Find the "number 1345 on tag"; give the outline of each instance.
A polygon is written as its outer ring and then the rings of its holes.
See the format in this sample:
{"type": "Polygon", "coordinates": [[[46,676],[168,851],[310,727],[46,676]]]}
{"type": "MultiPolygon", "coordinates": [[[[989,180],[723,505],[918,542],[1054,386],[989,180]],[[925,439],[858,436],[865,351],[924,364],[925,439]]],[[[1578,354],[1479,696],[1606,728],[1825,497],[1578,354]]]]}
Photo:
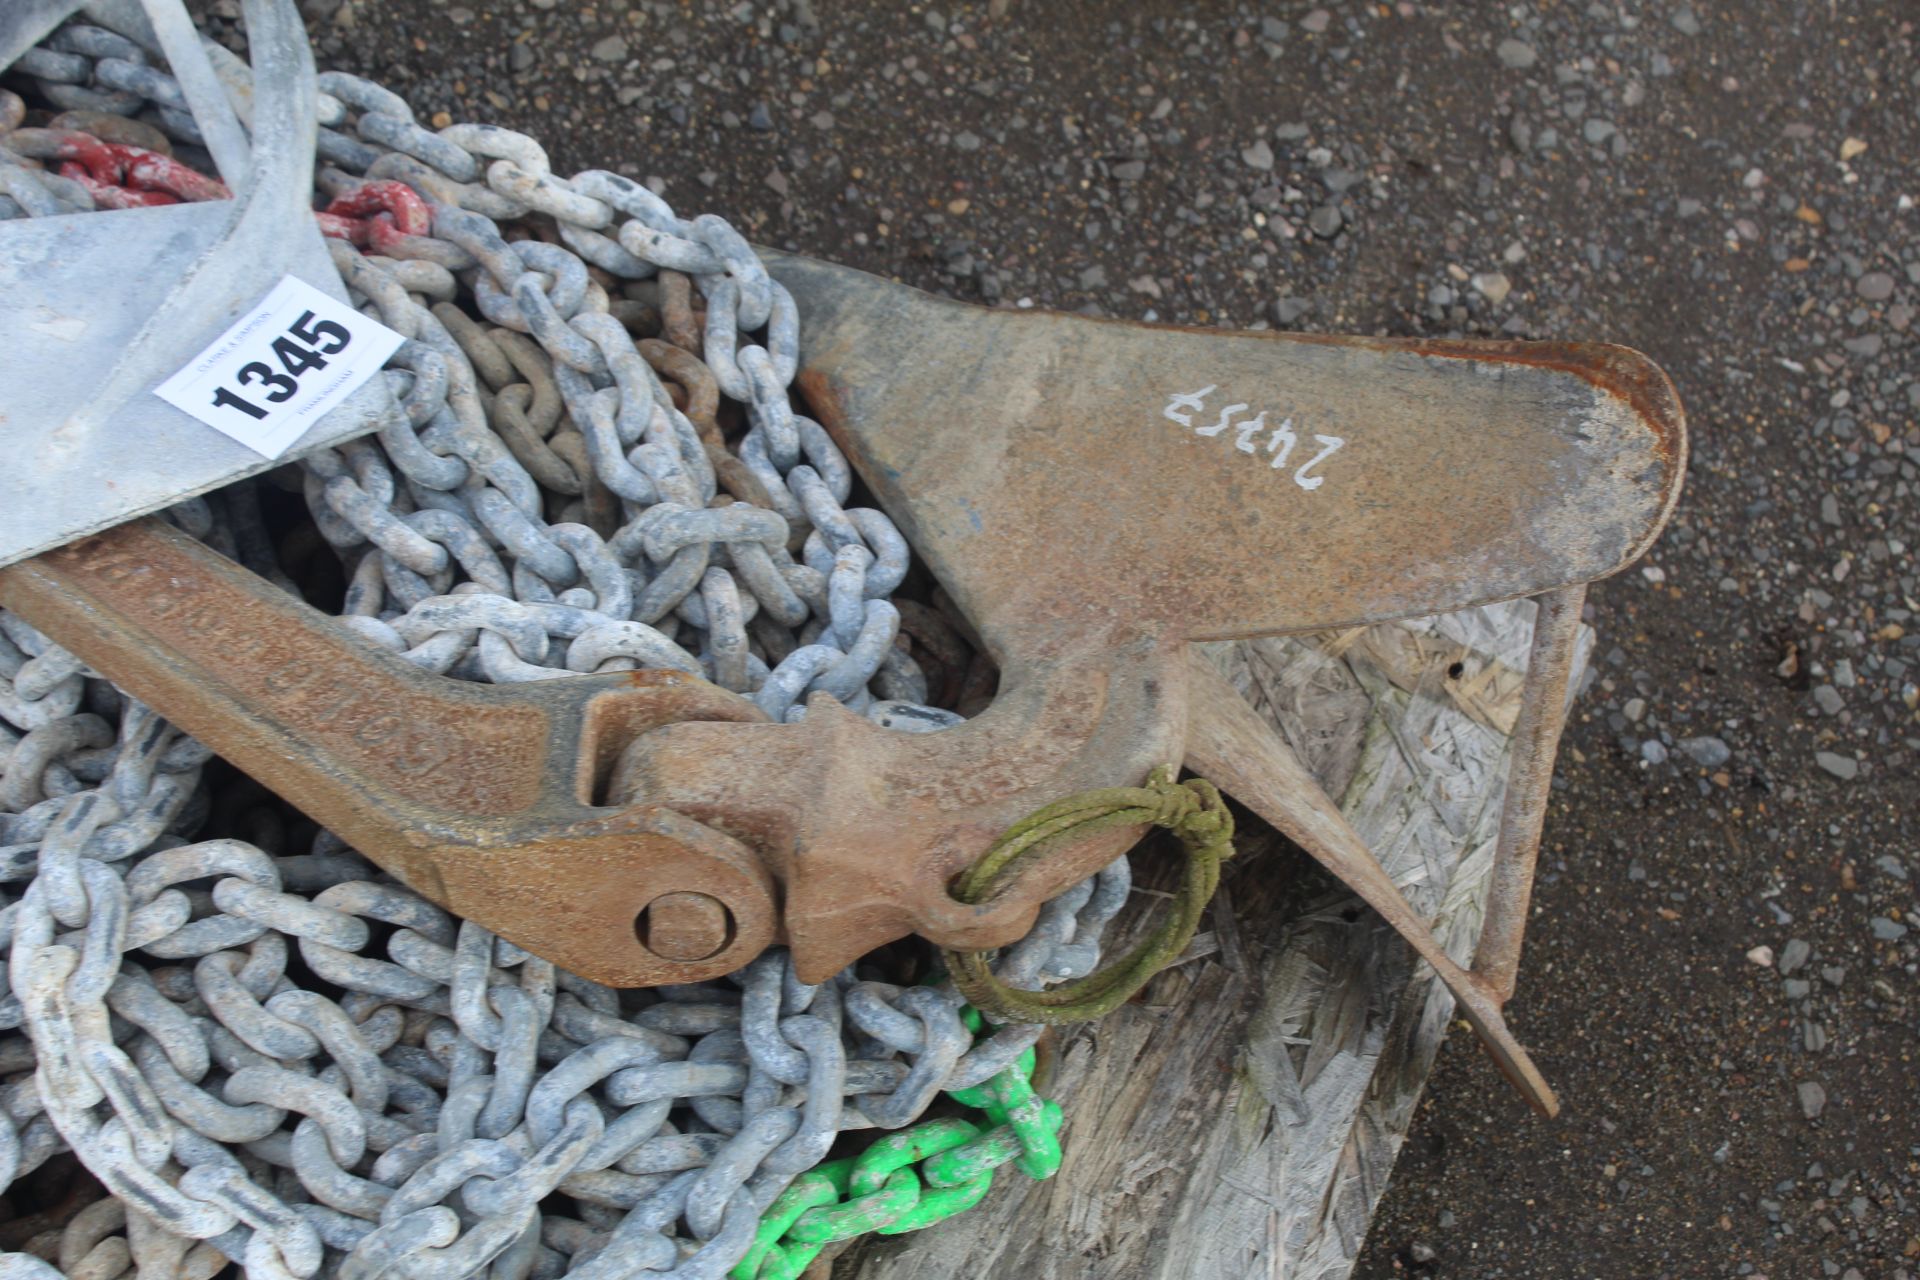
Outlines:
{"type": "Polygon", "coordinates": [[[185,367],[154,389],[156,394],[204,423],[268,457],[277,457],[379,369],[406,339],[305,282],[289,275],[185,367]]]}

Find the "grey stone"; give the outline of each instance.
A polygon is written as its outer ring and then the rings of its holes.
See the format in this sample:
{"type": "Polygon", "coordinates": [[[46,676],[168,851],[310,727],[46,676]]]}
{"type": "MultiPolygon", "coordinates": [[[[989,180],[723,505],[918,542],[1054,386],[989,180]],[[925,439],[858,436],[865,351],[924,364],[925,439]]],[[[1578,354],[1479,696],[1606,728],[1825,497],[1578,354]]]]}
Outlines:
{"type": "Polygon", "coordinates": [[[968,131],[964,131],[954,136],[954,146],[963,151],[978,151],[983,144],[983,140],[978,135],[968,131]]]}
{"type": "Polygon", "coordinates": [[[1331,204],[1326,204],[1314,209],[1308,216],[1308,226],[1318,237],[1330,239],[1338,233],[1343,223],[1343,217],[1338,206],[1331,204]]]}
{"type": "Polygon", "coordinates": [[[1617,130],[1610,121],[1598,118],[1588,118],[1583,125],[1583,135],[1589,143],[1597,145],[1606,142],[1617,130]]]}
{"type": "Polygon", "coordinates": [[[1515,69],[1526,69],[1534,66],[1538,58],[1537,50],[1531,45],[1516,38],[1507,38],[1498,44],[1495,51],[1498,58],[1505,66],[1515,69]]]}
{"type": "Polygon", "coordinates": [[[1891,296],[1895,287],[1895,281],[1891,274],[1881,271],[1864,273],[1855,284],[1856,293],[1863,299],[1870,302],[1887,300],[1891,296]]]}
{"type": "Polygon", "coordinates": [[[1697,16],[1691,8],[1683,8],[1672,14],[1671,23],[1675,29],[1688,36],[1698,35],[1702,29],[1697,16]]]}
{"type": "Polygon", "coordinates": [[[1325,9],[1314,9],[1300,19],[1299,24],[1302,30],[1315,34],[1322,33],[1327,30],[1331,20],[1331,13],[1325,9]]]}
{"type": "Polygon", "coordinates": [[[1815,1081],[1804,1081],[1799,1083],[1796,1090],[1799,1104],[1805,1117],[1810,1120],[1816,1119],[1823,1113],[1828,1101],[1827,1094],[1823,1086],[1815,1081]]]}
{"type": "Polygon", "coordinates": [[[1870,333],[1847,339],[1842,345],[1851,354],[1867,358],[1878,356],[1883,349],[1884,339],[1880,334],[1870,333]]]}
{"type": "Polygon", "coordinates": [[[1629,721],[1637,723],[1644,717],[1647,707],[1645,699],[1638,697],[1628,699],[1623,708],[1623,713],[1629,721]]]}
{"type": "Polygon", "coordinates": [[[1307,314],[1313,309],[1313,302],[1309,299],[1293,296],[1277,299],[1272,306],[1276,323],[1283,326],[1290,326],[1307,314]]]}
{"type": "Polygon", "coordinates": [[[1253,169],[1260,171],[1270,171],[1274,164],[1274,154],[1268,142],[1263,137],[1244,149],[1240,153],[1244,162],[1253,169]]]}
{"type": "Polygon", "coordinates": [[[1907,882],[1911,876],[1907,867],[1896,855],[1886,854],[1876,858],[1874,865],[1880,872],[1901,882],[1907,882]]]}
{"type": "Polygon", "coordinates": [[[1876,916],[1871,918],[1869,923],[1871,932],[1875,940],[1885,942],[1899,941],[1909,931],[1905,924],[1889,918],[1876,916]]]}
{"type": "Polygon", "coordinates": [[[1822,712],[1830,716],[1837,715],[1844,709],[1844,702],[1838,690],[1828,684],[1823,684],[1814,688],[1812,692],[1813,699],[1822,712]]]}
{"type": "Polygon", "coordinates": [[[1778,962],[1778,969],[1783,975],[1792,973],[1804,966],[1811,957],[1812,951],[1811,945],[1805,939],[1795,938],[1789,940],[1782,949],[1778,962]]]}
{"type": "Polygon", "coordinates": [[[628,55],[628,46],[624,37],[616,35],[603,38],[591,46],[590,53],[597,60],[610,63],[616,63],[625,60],[628,55]]]}
{"type": "Polygon", "coordinates": [[[1145,177],[1146,163],[1142,160],[1135,159],[1122,162],[1113,166],[1112,172],[1114,177],[1122,181],[1138,181],[1145,177]]]}
{"type": "Polygon", "coordinates": [[[1684,738],[1676,745],[1698,764],[1706,768],[1717,768],[1727,763],[1731,756],[1731,749],[1722,739],[1712,736],[1684,738]]]}
{"type": "Polygon", "coordinates": [[[1470,280],[1474,289],[1485,297],[1492,306],[1499,306],[1509,296],[1512,286],[1510,280],[1505,274],[1497,272],[1475,274],[1470,280]]]}
{"type": "Polygon", "coordinates": [[[1640,754],[1647,763],[1658,766],[1667,762],[1669,754],[1665,746],[1656,739],[1646,739],[1640,745],[1640,754]]]}
{"type": "Polygon", "coordinates": [[[1790,1001],[1796,1001],[1806,999],[1811,991],[1811,984],[1809,980],[1796,978],[1785,979],[1782,985],[1783,995],[1790,1001]]]}
{"type": "Polygon", "coordinates": [[[1815,754],[1816,764],[1830,775],[1845,781],[1852,781],[1858,776],[1859,768],[1858,762],[1851,757],[1827,751],[1820,751],[1815,754]]]}
{"type": "Polygon", "coordinates": [[[1829,985],[1838,988],[1843,985],[1846,975],[1845,966],[1827,965],[1821,968],[1820,973],[1823,980],[1829,985]]]}

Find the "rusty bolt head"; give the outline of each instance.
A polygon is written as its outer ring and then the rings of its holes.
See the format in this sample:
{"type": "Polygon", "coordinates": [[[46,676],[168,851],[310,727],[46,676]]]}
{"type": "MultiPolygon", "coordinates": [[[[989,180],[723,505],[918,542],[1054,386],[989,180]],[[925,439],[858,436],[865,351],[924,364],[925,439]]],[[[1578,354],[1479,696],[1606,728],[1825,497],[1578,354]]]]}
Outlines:
{"type": "Polygon", "coordinates": [[[674,891],[657,896],[636,916],[635,931],[641,944],[663,959],[680,962],[695,962],[714,956],[731,942],[735,930],[732,914],[723,902],[707,894],[691,891],[674,891]]]}

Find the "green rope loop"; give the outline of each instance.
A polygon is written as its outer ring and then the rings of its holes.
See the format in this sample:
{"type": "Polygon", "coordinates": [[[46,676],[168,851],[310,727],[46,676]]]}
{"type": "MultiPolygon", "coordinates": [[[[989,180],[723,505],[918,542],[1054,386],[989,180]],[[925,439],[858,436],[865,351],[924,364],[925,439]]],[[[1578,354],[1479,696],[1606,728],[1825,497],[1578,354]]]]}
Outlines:
{"type": "Polygon", "coordinates": [[[1220,862],[1232,854],[1233,819],[1217,789],[1201,778],[1177,783],[1172,766],[1156,767],[1144,786],[1090,791],[1041,808],[1009,829],[954,882],[954,897],[973,905],[989,901],[1020,869],[1068,844],[1109,828],[1149,824],[1170,829],[1179,839],[1187,856],[1184,874],[1171,911],[1150,936],[1117,961],[1088,976],[1044,991],[1021,990],[1003,984],[989,967],[994,951],[943,952],[953,983],[974,1007],[1002,1021],[1056,1025],[1099,1019],[1119,1007],[1186,949],[1218,884],[1220,862]]]}

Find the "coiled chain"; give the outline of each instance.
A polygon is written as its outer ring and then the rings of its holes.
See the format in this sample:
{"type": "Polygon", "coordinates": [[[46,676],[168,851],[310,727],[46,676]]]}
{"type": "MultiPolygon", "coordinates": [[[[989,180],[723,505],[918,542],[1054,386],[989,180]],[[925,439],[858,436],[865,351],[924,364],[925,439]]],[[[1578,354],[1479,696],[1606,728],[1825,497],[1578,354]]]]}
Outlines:
{"type": "MultiPolygon", "coordinates": [[[[0,1189],[70,1148],[110,1192],[29,1246],[74,1280],[212,1276],[234,1258],[253,1276],[423,1280],[726,1275],[747,1251],[762,1210],[847,1129],[909,1125],[938,1093],[987,1081],[1034,1041],[1040,1028],[1008,1025],[976,1040],[949,985],[895,986],[864,964],[809,987],[776,949],[723,981],[622,993],[575,977],[418,898],[324,831],[309,841],[238,783],[215,794],[203,784],[210,754],[17,618],[0,612],[0,886],[0,941],[7,955],[0,1012],[0,1189]],[[197,839],[209,826],[249,837],[197,839]]],[[[303,458],[295,481],[346,576],[342,614],[359,634],[427,670],[462,679],[509,682],[633,668],[678,668],[751,697],[774,719],[797,719],[814,691],[895,728],[927,732],[957,723],[986,666],[936,608],[893,597],[909,573],[908,545],[881,510],[851,507],[852,471],[825,431],[791,405],[799,316],[734,228],[713,215],[683,221],[651,190],[607,171],[558,178],[534,139],[487,125],[424,129],[402,99],[368,80],[329,72],[320,76],[320,222],[355,303],[407,338],[384,374],[399,410],[372,436],[303,458]]],[[[59,115],[29,128],[24,98],[0,89],[0,219],[222,197],[179,85],[138,45],[113,31],[74,22],[19,59],[14,82],[59,115]]],[[[1125,859],[1044,907],[1034,931],[1003,958],[1001,980],[1028,988],[1089,972],[1130,884],[1125,859]]],[[[291,590],[301,547],[270,538],[259,487],[243,484],[171,509],[173,523],[291,590]]],[[[43,1262],[0,1255],[0,1280],[41,1280],[43,1262]]]]}

